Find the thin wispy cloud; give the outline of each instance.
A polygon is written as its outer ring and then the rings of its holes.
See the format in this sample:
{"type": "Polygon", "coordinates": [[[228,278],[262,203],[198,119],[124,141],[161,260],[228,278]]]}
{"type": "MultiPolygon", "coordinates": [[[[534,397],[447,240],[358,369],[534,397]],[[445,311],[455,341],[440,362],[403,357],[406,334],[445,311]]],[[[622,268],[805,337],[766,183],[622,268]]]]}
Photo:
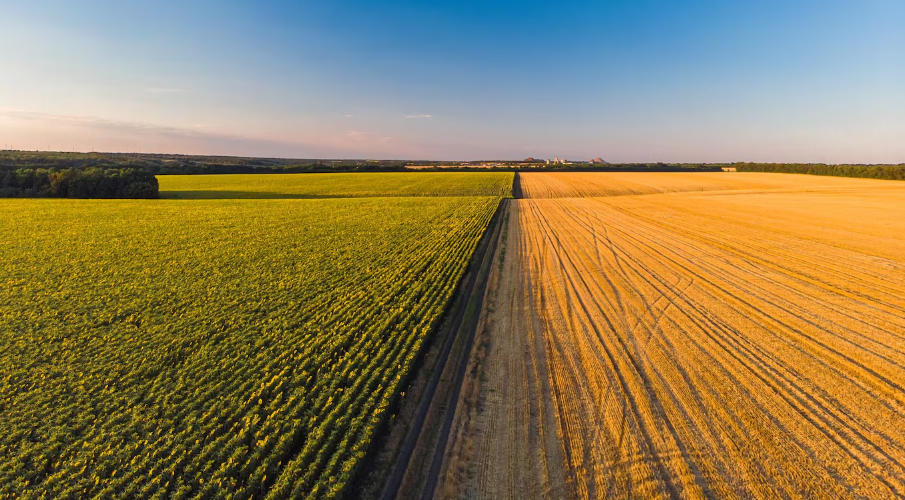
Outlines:
{"type": "Polygon", "coordinates": [[[409,115],[405,115],[406,120],[407,119],[423,119],[432,118],[432,115],[428,114],[411,114],[409,115]]]}
{"type": "Polygon", "coordinates": [[[340,115],[344,118],[353,118],[354,116],[355,115],[348,113],[344,113],[346,114],[340,115]]]}
{"type": "MultiPolygon", "coordinates": [[[[2,144],[9,144],[16,149],[34,149],[67,151],[152,152],[175,152],[189,154],[219,154],[245,156],[275,156],[299,158],[365,156],[348,146],[360,141],[329,142],[326,137],[307,137],[296,139],[280,139],[249,136],[215,130],[203,124],[195,124],[188,126],[170,126],[150,123],[113,120],[96,116],[53,114],[0,106],[0,136],[4,140],[2,144]]],[[[366,147],[379,142],[380,136],[372,136],[369,142],[362,140],[359,145],[366,147]]]]}
{"type": "Polygon", "coordinates": [[[351,130],[347,132],[347,137],[356,142],[365,143],[377,143],[386,145],[392,142],[392,137],[386,136],[369,132],[364,132],[356,130],[351,130]]]}
{"type": "Polygon", "coordinates": [[[187,92],[188,90],[183,88],[173,87],[148,87],[143,90],[148,93],[159,94],[179,94],[187,92]]]}
{"type": "Polygon", "coordinates": [[[60,125],[93,127],[98,129],[121,130],[126,130],[138,132],[150,132],[163,134],[186,135],[200,135],[198,131],[176,127],[136,122],[127,122],[107,119],[95,116],[81,115],[71,115],[55,114],[0,107],[0,118],[60,125]]]}

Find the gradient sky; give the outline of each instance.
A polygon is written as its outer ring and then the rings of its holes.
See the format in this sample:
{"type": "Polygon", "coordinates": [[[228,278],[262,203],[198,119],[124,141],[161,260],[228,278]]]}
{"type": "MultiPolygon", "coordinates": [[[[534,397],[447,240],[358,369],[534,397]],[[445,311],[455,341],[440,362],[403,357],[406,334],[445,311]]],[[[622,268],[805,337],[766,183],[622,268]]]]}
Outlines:
{"type": "Polygon", "coordinates": [[[244,1],[0,0],[0,147],[24,149],[127,151],[294,157],[453,159],[548,157],[583,159],[599,156],[611,162],[699,162],[752,161],[905,163],[905,0],[594,1],[244,1]]]}

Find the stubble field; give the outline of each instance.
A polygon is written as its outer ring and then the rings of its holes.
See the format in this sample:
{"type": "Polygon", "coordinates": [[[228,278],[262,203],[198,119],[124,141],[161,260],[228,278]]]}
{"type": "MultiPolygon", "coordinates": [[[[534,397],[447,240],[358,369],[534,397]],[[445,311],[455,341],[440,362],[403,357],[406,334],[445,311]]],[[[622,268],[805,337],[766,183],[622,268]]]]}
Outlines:
{"type": "Polygon", "coordinates": [[[507,202],[504,250],[492,277],[483,321],[447,448],[437,498],[890,498],[905,493],[905,183],[774,174],[721,173],[671,174],[520,174],[522,199],[507,202]]]}

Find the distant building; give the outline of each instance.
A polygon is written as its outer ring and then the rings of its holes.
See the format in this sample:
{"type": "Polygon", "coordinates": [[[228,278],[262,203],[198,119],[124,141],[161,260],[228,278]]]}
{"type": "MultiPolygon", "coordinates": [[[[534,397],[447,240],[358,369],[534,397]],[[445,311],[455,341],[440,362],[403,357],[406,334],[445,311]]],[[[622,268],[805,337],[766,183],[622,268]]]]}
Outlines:
{"type": "Polygon", "coordinates": [[[545,162],[548,165],[552,162],[548,159],[546,159],[545,162]]]}
{"type": "Polygon", "coordinates": [[[560,162],[559,158],[557,157],[559,156],[555,156],[554,159],[553,163],[555,164],[559,164],[560,162]]]}

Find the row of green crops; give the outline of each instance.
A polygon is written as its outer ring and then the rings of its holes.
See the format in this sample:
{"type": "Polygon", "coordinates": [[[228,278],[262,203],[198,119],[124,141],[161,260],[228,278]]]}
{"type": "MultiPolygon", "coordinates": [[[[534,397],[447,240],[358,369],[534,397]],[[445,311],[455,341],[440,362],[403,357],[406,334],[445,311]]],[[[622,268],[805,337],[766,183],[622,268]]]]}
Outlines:
{"type": "Polygon", "coordinates": [[[275,174],[181,175],[162,175],[158,177],[162,198],[303,198],[397,196],[511,196],[512,173],[482,172],[394,172],[388,173],[275,174]]]}
{"type": "Polygon", "coordinates": [[[499,202],[499,197],[386,197],[306,200],[0,200],[0,498],[329,498],[344,494],[430,330],[438,320],[499,202]]]}

